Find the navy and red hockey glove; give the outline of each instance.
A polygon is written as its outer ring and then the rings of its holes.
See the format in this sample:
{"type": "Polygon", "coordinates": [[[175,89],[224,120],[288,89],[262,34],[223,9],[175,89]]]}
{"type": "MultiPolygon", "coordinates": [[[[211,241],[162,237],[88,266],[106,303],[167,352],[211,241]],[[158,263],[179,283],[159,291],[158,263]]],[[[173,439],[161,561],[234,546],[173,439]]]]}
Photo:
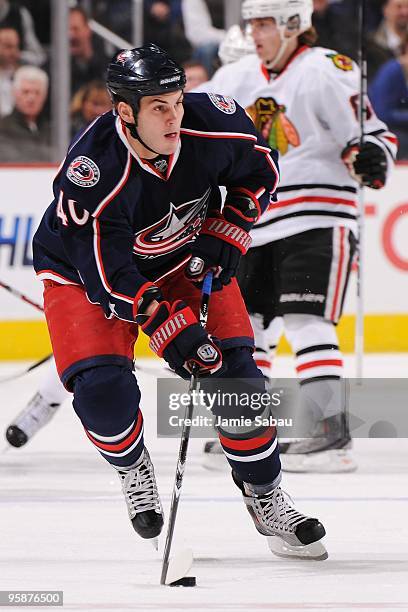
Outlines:
{"type": "Polygon", "coordinates": [[[347,147],[342,154],[342,158],[348,169],[352,177],[362,185],[375,189],[380,189],[385,186],[388,165],[386,155],[383,149],[374,143],[365,141],[361,147],[357,145],[347,147]]]}
{"type": "Polygon", "coordinates": [[[240,193],[228,196],[228,200],[225,205],[222,214],[218,212],[205,220],[199,235],[193,244],[191,258],[186,266],[185,275],[191,281],[200,283],[209,269],[214,270],[213,290],[217,290],[230,283],[232,278],[236,275],[241,256],[246,253],[252,241],[249,232],[259,216],[259,209],[252,199],[240,193]]]}
{"type": "Polygon", "coordinates": [[[209,336],[200,324],[190,307],[179,299],[172,304],[162,300],[148,318],[143,314],[138,314],[135,321],[140,324],[142,329],[150,338],[149,346],[159,357],[163,357],[174,371],[183,377],[188,376],[192,371],[193,365],[196,364],[197,371],[200,376],[209,376],[220,370],[222,366],[222,355],[216,340],[209,336]]]}

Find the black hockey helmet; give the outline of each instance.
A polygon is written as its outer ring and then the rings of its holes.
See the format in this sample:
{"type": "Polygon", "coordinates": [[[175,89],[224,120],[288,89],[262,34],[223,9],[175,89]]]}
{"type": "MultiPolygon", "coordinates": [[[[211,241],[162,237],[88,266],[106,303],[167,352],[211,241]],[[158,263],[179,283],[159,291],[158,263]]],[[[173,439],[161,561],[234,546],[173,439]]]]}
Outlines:
{"type": "Polygon", "coordinates": [[[121,50],[113,57],[108,67],[107,76],[107,87],[114,103],[118,101],[125,101],[132,107],[135,117],[139,108],[140,99],[145,96],[158,95],[184,89],[186,82],[186,78],[183,68],[170,58],[166,52],[152,42],[141,47],[121,50]]]}

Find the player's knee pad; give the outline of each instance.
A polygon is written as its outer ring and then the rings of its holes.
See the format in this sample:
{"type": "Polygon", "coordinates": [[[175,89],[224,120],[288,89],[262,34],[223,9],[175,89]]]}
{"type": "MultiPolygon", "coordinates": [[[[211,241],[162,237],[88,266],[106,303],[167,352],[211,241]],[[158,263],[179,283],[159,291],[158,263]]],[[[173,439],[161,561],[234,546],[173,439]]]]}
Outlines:
{"type": "Polygon", "coordinates": [[[112,436],[126,430],[139,414],[140,394],[136,379],[131,370],[123,366],[111,365],[106,365],[85,370],[76,375],[73,382],[74,398],[73,404],[75,411],[87,430],[95,431],[100,435],[112,436]]]}
{"type": "Polygon", "coordinates": [[[320,316],[305,314],[284,314],[284,322],[285,334],[295,353],[305,348],[316,345],[333,345],[338,346],[338,340],[334,324],[320,316]]]}

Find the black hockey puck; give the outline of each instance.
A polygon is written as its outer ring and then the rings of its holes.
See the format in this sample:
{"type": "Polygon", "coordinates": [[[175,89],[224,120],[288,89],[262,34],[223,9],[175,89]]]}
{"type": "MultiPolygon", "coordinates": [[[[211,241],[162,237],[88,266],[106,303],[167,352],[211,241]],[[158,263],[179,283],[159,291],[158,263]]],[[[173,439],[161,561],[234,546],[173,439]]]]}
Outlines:
{"type": "Polygon", "coordinates": [[[180,579],[169,584],[169,586],[175,586],[192,587],[196,586],[196,577],[192,576],[187,576],[189,577],[184,577],[180,579]]]}

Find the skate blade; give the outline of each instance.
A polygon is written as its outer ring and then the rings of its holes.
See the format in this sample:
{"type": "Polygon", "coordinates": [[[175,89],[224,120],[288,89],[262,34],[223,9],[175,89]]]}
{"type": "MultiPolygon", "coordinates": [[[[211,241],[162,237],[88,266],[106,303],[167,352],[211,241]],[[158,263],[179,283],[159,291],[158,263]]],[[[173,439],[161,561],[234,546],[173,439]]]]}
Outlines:
{"type": "Polygon", "coordinates": [[[345,450],[330,450],[321,452],[306,454],[283,454],[280,458],[283,471],[287,472],[302,473],[348,473],[357,470],[357,464],[349,451],[345,450]]]}
{"type": "Polygon", "coordinates": [[[328,553],[325,547],[321,541],[316,542],[306,545],[295,546],[288,543],[278,536],[267,536],[268,546],[272,553],[279,557],[286,558],[295,558],[305,560],[312,560],[317,561],[326,560],[328,557],[328,553]]]}
{"type": "Polygon", "coordinates": [[[193,564],[193,552],[191,548],[186,548],[179,552],[169,559],[169,563],[168,567],[165,581],[165,585],[169,585],[171,583],[179,580],[182,578],[186,577],[193,564]]]}
{"type": "Polygon", "coordinates": [[[210,471],[217,472],[226,472],[230,470],[229,465],[224,454],[222,453],[204,453],[202,463],[202,467],[210,471]]]}

